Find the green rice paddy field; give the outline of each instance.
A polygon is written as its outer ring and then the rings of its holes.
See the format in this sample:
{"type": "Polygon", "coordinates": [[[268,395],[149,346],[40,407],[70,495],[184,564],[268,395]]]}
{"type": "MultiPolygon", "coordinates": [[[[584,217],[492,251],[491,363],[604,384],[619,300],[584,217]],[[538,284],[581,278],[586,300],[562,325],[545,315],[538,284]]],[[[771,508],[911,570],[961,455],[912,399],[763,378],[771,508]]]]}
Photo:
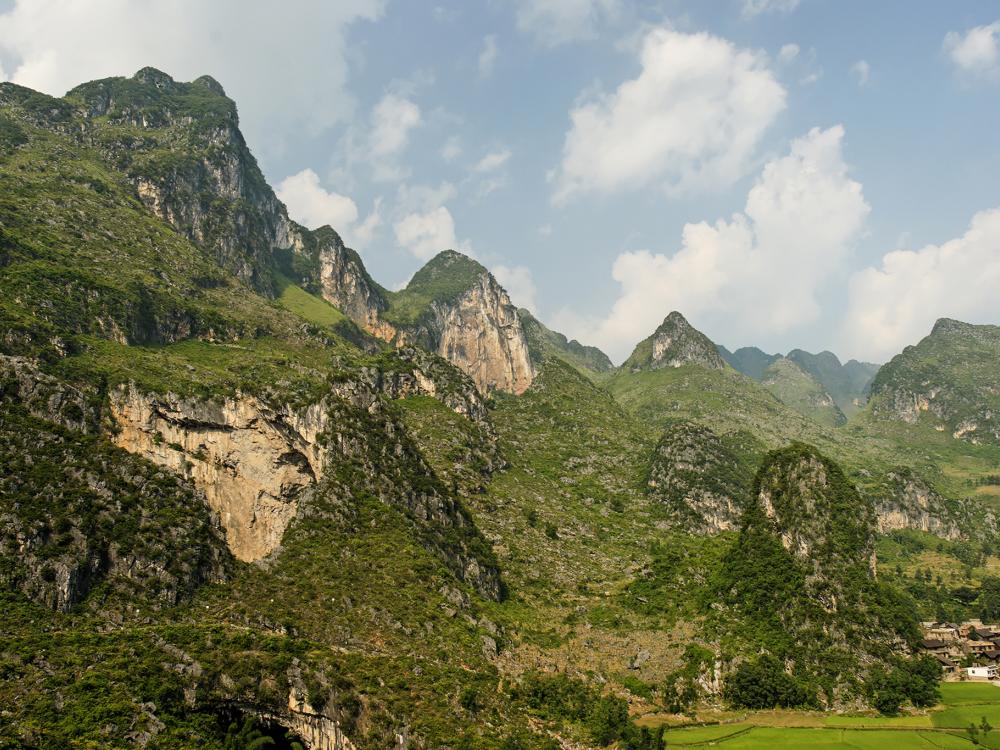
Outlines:
{"type": "MultiPolygon", "coordinates": [[[[976,747],[1000,750],[1000,687],[981,683],[949,683],[941,685],[942,703],[925,715],[909,715],[894,717],[825,715],[796,712],[763,712],[751,714],[741,721],[715,725],[671,728],[666,733],[668,747],[718,747],[722,750],[766,750],[770,748],[815,748],[819,750],[915,750],[952,749],[971,750],[976,747]],[[996,729],[985,735],[980,732],[975,745],[966,730],[970,723],[981,724],[984,717],[996,729]]],[[[653,720],[640,722],[652,725],[658,723],[653,720]]]]}

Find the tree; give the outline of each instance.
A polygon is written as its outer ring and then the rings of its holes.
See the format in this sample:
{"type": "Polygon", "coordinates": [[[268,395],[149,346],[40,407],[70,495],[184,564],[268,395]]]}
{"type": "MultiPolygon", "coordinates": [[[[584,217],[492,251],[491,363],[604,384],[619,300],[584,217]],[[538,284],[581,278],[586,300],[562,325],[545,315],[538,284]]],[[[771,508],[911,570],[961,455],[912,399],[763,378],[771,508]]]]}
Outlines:
{"type": "Polygon", "coordinates": [[[732,706],[754,709],[765,709],[778,707],[787,708],[801,707],[815,704],[815,696],[792,677],[785,672],[783,663],[773,656],[763,655],[754,662],[742,663],[727,680],[723,692],[725,698],[732,706]]]}
{"type": "Polygon", "coordinates": [[[242,726],[235,722],[230,724],[223,746],[225,750],[259,750],[276,746],[274,739],[266,735],[257,727],[255,717],[247,716],[244,720],[242,726]]]}
{"type": "Polygon", "coordinates": [[[628,728],[629,722],[628,710],[626,701],[620,697],[608,695],[601,698],[594,706],[587,720],[588,727],[595,742],[601,745],[607,745],[623,736],[628,728]]]}
{"type": "Polygon", "coordinates": [[[1000,578],[993,576],[987,576],[983,578],[980,586],[979,597],[980,615],[984,621],[995,621],[1000,620],[1000,578]]]}

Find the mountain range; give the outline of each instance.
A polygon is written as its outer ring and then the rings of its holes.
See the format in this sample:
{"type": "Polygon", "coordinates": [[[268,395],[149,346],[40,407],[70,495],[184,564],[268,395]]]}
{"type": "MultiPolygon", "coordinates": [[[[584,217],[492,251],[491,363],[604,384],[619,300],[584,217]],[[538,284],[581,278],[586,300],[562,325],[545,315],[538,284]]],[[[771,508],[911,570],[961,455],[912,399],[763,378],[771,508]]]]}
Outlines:
{"type": "Polygon", "coordinates": [[[297,225],[269,187],[239,129],[236,105],[210,76],[186,84],[148,67],[131,76],[84,83],[58,99],[9,83],[0,84],[0,594],[0,747],[243,747],[253,723],[279,746],[459,748],[654,747],[632,719],[646,713],[741,705],[735,674],[774,667],[790,681],[789,706],[835,710],[873,705],[886,675],[914,663],[919,621],[977,615],[976,593],[999,550],[1000,328],[944,320],[883,366],[795,350],[783,355],[719,347],[675,311],[616,368],[604,353],[547,328],[530,310],[516,308],[490,271],[468,256],[444,248],[398,292],[379,286],[335,229],[297,225]]]}

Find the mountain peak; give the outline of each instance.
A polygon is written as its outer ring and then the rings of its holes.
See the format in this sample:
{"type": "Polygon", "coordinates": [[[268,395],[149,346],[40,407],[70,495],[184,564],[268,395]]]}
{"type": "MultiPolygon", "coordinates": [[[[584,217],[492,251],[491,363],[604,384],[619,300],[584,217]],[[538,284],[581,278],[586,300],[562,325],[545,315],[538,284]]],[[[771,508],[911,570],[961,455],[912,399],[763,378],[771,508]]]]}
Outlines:
{"type": "Polygon", "coordinates": [[[671,311],[651,336],[638,344],[632,354],[623,366],[630,370],[657,369],[667,367],[679,367],[685,364],[696,364],[709,369],[725,369],[725,364],[715,344],[706,336],[692,326],[679,311],[671,311]]]}
{"type": "Polygon", "coordinates": [[[150,66],[146,66],[135,73],[131,80],[148,85],[152,85],[162,90],[171,90],[176,84],[175,80],[168,74],[160,70],[150,66]]]}

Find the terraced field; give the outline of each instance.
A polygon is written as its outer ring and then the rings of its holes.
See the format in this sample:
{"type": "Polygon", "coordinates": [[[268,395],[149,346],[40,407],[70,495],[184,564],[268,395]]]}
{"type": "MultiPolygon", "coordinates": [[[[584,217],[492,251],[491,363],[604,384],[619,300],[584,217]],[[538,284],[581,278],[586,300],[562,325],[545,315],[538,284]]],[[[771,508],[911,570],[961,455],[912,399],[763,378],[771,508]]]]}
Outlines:
{"type": "MultiPolygon", "coordinates": [[[[749,715],[742,720],[719,724],[671,728],[665,735],[669,747],[721,747],[725,750],[764,750],[770,748],[818,748],[863,750],[888,748],[903,750],[922,748],[975,748],[967,729],[971,723],[980,726],[984,718],[995,729],[987,734],[977,733],[978,746],[1000,749],[1000,687],[983,683],[952,683],[942,685],[942,703],[926,715],[909,715],[894,717],[866,716],[830,716],[819,713],[787,711],[767,711],[749,715]]],[[[656,717],[647,717],[639,722],[651,727],[662,723],[656,717]]]]}

